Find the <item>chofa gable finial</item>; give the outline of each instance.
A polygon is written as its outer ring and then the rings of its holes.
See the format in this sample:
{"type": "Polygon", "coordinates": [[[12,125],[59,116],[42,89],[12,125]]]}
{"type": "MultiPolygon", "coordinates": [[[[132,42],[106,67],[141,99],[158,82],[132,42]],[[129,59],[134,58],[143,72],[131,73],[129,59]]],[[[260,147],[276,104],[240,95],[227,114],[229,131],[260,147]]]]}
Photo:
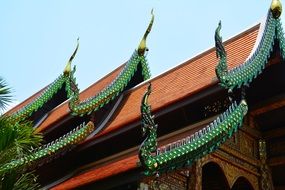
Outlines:
{"type": "Polygon", "coordinates": [[[77,45],[74,51],[65,67],[64,72],[63,70],[64,75],[69,75],[71,71],[71,64],[76,54],[79,47],[79,38],[77,38],[77,45]]]}
{"type": "Polygon", "coordinates": [[[151,13],[152,17],[147,29],[139,45],[138,50],[138,54],[142,56],[143,54],[144,56],[145,51],[147,51],[146,43],[146,39],[152,28],[152,26],[154,21],[154,17],[153,10],[152,8],[151,13]]]}
{"type": "Polygon", "coordinates": [[[270,8],[271,11],[274,17],[275,18],[279,18],[282,12],[282,5],[280,1],[281,0],[272,0],[272,2],[270,8]]]}

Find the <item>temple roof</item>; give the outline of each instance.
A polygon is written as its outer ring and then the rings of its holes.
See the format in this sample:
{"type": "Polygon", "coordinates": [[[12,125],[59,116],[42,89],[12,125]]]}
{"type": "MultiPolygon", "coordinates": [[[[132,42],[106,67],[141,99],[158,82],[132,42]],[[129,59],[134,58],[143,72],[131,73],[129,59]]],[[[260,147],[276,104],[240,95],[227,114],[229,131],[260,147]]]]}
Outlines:
{"type": "MultiPolygon", "coordinates": [[[[151,79],[129,90],[123,97],[127,100],[118,111],[115,117],[102,132],[87,141],[106,135],[140,119],[140,108],[141,98],[149,82],[151,82],[154,90],[149,98],[152,108],[154,112],[158,111],[174,103],[190,97],[195,94],[200,92],[205,89],[218,84],[218,80],[215,73],[215,67],[218,61],[216,55],[215,48],[211,48],[203,53],[154,78],[151,79]]],[[[108,164],[103,165],[82,173],[54,187],[54,189],[60,189],[73,188],[85,184],[101,180],[110,176],[124,172],[138,167],[138,156],[131,156],[108,164]]],[[[260,24],[258,24],[224,42],[227,52],[229,69],[235,67],[245,62],[253,49],[256,42],[260,24]]]]}
{"type": "MultiPolygon", "coordinates": [[[[155,112],[163,108],[190,96],[200,91],[218,83],[215,73],[215,67],[218,61],[215,53],[215,49],[213,47],[207,51],[156,77],[146,82],[151,81],[154,90],[149,100],[152,106],[152,110],[155,112]]],[[[140,117],[140,101],[148,83],[144,83],[132,89],[126,94],[127,101],[118,112],[116,116],[104,131],[102,131],[99,135],[103,135],[120,128],[139,119],[140,117]]],[[[250,53],[254,45],[257,35],[259,27],[259,24],[226,41],[225,44],[227,51],[229,68],[234,67],[244,62],[250,53]]]]}
{"type": "MultiPolygon", "coordinates": [[[[285,53],[284,36],[278,11],[274,12],[272,8],[273,13],[269,11],[266,22],[255,25],[239,34],[223,42],[220,35],[221,23],[217,28],[215,36],[216,47],[211,48],[200,54],[153,78],[149,79],[150,75],[144,53],[148,50],[146,46],[146,36],[150,31],[154,18],[153,14],[148,28],[139,46],[129,60],[83,91],[79,93],[74,75],[75,69],[71,70],[71,62],[78,48],[78,44],[63,73],[55,81],[8,112],[13,120],[20,121],[27,119],[35,121],[36,130],[42,132],[47,136],[57,135],[57,129],[70,130],[67,125],[75,122],[90,121],[86,126],[74,128],[72,135],[60,137],[62,142],[54,141],[29,157],[30,161],[46,157],[51,151],[64,150],[63,142],[67,142],[71,145],[75,143],[79,145],[78,152],[89,146],[93,146],[98,140],[105,139],[109,140],[111,135],[121,137],[117,131],[123,132],[127,131],[129,126],[140,121],[141,115],[140,109],[141,103],[141,98],[150,81],[154,90],[149,98],[153,113],[157,113],[179,103],[184,103],[203,92],[209,92],[212,87],[218,87],[218,82],[232,93],[233,89],[249,85],[268,65],[270,59],[279,53],[284,61],[285,53]],[[85,134],[84,138],[77,140],[72,137],[85,134]],[[93,112],[99,110],[103,112],[97,115],[93,112]],[[96,127],[97,132],[92,133],[96,127]],[[53,98],[58,101],[52,102],[53,98]],[[97,122],[94,127],[93,121],[97,122]]],[[[53,189],[68,189],[104,179],[139,167],[137,156],[129,152],[122,156],[118,156],[94,166],[82,167],[76,170],[71,178],[58,185],[53,189]]],[[[23,159],[14,163],[24,164],[23,159]]],[[[271,64],[275,60],[270,60],[271,64]]],[[[243,117],[239,123],[241,125],[243,117]]]]}
{"type": "MultiPolygon", "coordinates": [[[[150,99],[154,112],[160,109],[200,91],[201,90],[218,83],[218,81],[215,75],[215,69],[218,59],[216,58],[215,49],[211,48],[203,53],[152,79],[150,80],[153,86],[156,90],[150,99]]],[[[226,41],[225,45],[228,55],[228,64],[230,68],[234,67],[244,62],[249,55],[254,45],[258,32],[258,30],[260,25],[258,24],[238,35],[226,41]],[[239,50],[243,48],[243,52],[239,50]]],[[[140,105],[140,99],[145,89],[145,85],[141,84],[128,91],[126,96],[128,101],[125,103],[105,130],[100,133],[99,136],[108,133],[125,125],[139,119],[140,115],[139,109],[140,105]]],[[[122,70],[123,66],[122,65],[80,93],[80,98],[84,99],[94,95],[100,91],[109,83],[114,80],[117,74],[122,70]]],[[[71,112],[68,108],[68,102],[66,102],[50,112],[48,117],[41,124],[37,130],[41,131],[45,130],[69,114],[71,112]]]]}

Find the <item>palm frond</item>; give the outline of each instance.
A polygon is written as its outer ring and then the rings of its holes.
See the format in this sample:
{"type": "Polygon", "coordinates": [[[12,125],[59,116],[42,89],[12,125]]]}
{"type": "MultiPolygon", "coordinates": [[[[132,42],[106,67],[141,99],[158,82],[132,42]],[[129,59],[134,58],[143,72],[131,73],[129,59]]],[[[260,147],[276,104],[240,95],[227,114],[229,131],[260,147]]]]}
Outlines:
{"type": "Polygon", "coordinates": [[[0,110],[3,111],[12,100],[11,97],[11,89],[7,84],[1,76],[0,78],[0,110]]]}
{"type": "Polygon", "coordinates": [[[16,123],[12,125],[11,124],[7,118],[8,117],[0,116],[0,153],[6,149],[8,149],[12,146],[16,146],[22,150],[20,151],[27,151],[31,149],[31,148],[35,148],[39,146],[41,144],[42,138],[41,134],[40,133],[36,133],[32,127],[32,123],[30,122],[26,122],[16,123]]]}
{"type": "Polygon", "coordinates": [[[22,174],[20,172],[12,171],[10,173],[0,177],[2,177],[2,179],[0,182],[0,189],[5,190],[28,190],[36,190],[40,188],[40,186],[37,182],[37,176],[32,173],[34,172],[29,172],[22,174]]]}
{"type": "Polygon", "coordinates": [[[6,149],[8,149],[15,141],[16,136],[17,132],[14,128],[15,127],[11,126],[6,116],[0,116],[0,153],[6,149]]]}
{"type": "Polygon", "coordinates": [[[1,178],[0,185],[0,189],[3,190],[12,190],[15,182],[17,181],[17,173],[13,171],[10,172],[0,176],[1,178]]]}
{"type": "MultiPolygon", "coordinates": [[[[31,122],[25,122],[15,123],[11,124],[10,120],[5,116],[0,116],[0,166],[10,162],[14,159],[19,159],[17,158],[23,157],[30,154],[31,148],[35,148],[41,145],[42,138],[41,134],[35,132],[33,128],[31,122]]],[[[6,190],[15,189],[31,189],[31,190],[40,188],[36,181],[36,177],[31,173],[27,173],[28,168],[24,167],[20,167],[0,174],[0,189],[8,189],[6,190]]]]}
{"type": "MultiPolygon", "coordinates": [[[[15,159],[25,156],[31,153],[31,149],[35,148],[41,145],[42,138],[41,134],[35,132],[32,126],[32,122],[22,122],[18,123],[10,122],[8,116],[0,115],[0,166],[10,162],[15,159]]],[[[25,166],[4,172],[0,174],[0,189],[11,190],[26,189],[30,190],[39,189],[39,185],[36,181],[37,177],[31,172],[26,172],[30,169],[25,166]]],[[[11,101],[11,90],[3,79],[0,76],[0,113],[4,110],[11,101]]]]}
{"type": "Polygon", "coordinates": [[[40,186],[37,182],[37,176],[35,175],[31,172],[23,174],[18,179],[14,185],[13,188],[13,190],[23,189],[28,190],[35,190],[40,188],[40,186]]]}
{"type": "Polygon", "coordinates": [[[32,148],[36,148],[40,146],[42,141],[42,135],[39,133],[35,132],[35,131],[32,127],[32,123],[27,121],[19,123],[17,123],[15,124],[14,128],[17,132],[16,140],[15,140],[17,145],[24,151],[26,152],[30,150],[32,148]]]}

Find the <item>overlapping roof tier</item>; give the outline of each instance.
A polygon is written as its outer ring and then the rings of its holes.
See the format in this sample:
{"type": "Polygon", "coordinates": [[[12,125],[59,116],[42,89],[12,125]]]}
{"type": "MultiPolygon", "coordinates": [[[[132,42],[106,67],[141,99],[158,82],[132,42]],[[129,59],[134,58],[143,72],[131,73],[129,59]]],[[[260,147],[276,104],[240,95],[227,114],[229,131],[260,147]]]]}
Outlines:
{"type": "MultiPolygon", "coordinates": [[[[278,42],[281,55],[284,56],[284,36],[281,25],[280,19],[275,17],[269,9],[266,22],[255,26],[233,38],[229,40],[222,45],[223,49],[227,51],[226,56],[224,51],[224,56],[218,55],[221,58],[220,63],[226,61],[228,71],[226,71],[228,75],[238,73],[239,76],[235,78],[237,84],[233,86],[226,86],[224,82],[217,71],[216,72],[222,85],[223,86],[232,90],[235,86],[240,87],[243,85],[248,85],[264,69],[268,62],[274,47],[274,43],[278,42]]],[[[219,82],[215,76],[215,68],[217,60],[215,49],[210,49],[204,53],[149,81],[154,87],[153,95],[150,100],[153,110],[157,111],[167,106],[191,96],[192,95],[219,82]]],[[[132,89],[126,94],[127,98],[126,102],[119,111],[116,116],[103,132],[92,138],[97,138],[112,131],[117,130],[130,123],[134,122],[139,119],[139,115],[140,98],[146,88],[146,84],[142,84],[132,89]]],[[[103,166],[77,176],[60,184],[54,189],[59,189],[67,187],[75,187],[87,183],[98,181],[97,177],[90,178],[88,182],[83,182],[82,177],[88,173],[90,175],[96,175],[96,172],[103,171],[106,166],[103,166]]],[[[139,165],[129,164],[122,165],[122,161],[127,162],[135,161],[133,157],[129,157],[115,163],[112,163],[112,167],[119,168],[123,167],[122,171],[131,170],[139,165]]],[[[151,158],[145,160],[144,164],[149,164],[147,174],[152,171],[156,171],[154,167],[158,167],[159,164],[163,165],[163,162],[160,163],[156,158],[155,163],[151,158]]],[[[155,125],[150,115],[143,122],[149,121],[149,123],[143,123],[147,126],[153,124],[151,128],[155,130],[155,125]]],[[[152,145],[146,145],[146,146],[155,148],[151,151],[156,151],[156,141],[149,141],[152,145]]],[[[156,157],[162,157],[169,153],[162,150],[162,154],[158,153],[156,157]]],[[[247,107],[245,110],[241,109],[239,114],[243,117],[247,110],[247,107]]],[[[238,106],[233,106],[231,110],[234,112],[239,109],[238,106]]],[[[173,162],[177,159],[170,155],[169,159],[173,162]]],[[[166,157],[161,160],[167,162],[166,157]]],[[[231,117],[229,112],[226,118],[231,117]]],[[[217,119],[223,123],[223,119],[217,119]]],[[[110,172],[106,177],[111,176],[110,172]]],[[[242,120],[237,123],[240,125],[242,120]]],[[[145,155],[141,152],[140,156],[145,155]]],[[[151,139],[151,135],[147,138],[151,139]]],[[[149,155],[153,155],[149,151],[149,155]]],[[[217,54],[222,52],[217,51],[217,54]]]]}
{"type": "Polygon", "coordinates": [[[270,9],[267,16],[263,31],[261,30],[260,41],[257,41],[257,47],[243,64],[228,71],[226,61],[226,51],[222,43],[222,39],[220,35],[221,25],[220,21],[215,33],[216,49],[216,54],[220,59],[220,60],[216,68],[216,73],[222,86],[229,89],[230,93],[235,87],[242,88],[241,100],[238,106],[236,102],[233,102],[225,112],[218,116],[215,120],[205,127],[187,137],[176,142],[173,142],[163,148],[157,148],[157,126],[153,118],[148,100],[151,90],[151,84],[144,96],[141,107],[143,130],[147,135],[145,135],[145,141],[141,144],[139,153],[140,161],[145,169],[145,175],[153,175],[157,173],[191,165],[195,161],[203,156],[212,152],[219,147],[221,143],[230,138],[235,131],[242,126],[244,117],[247,113],[248,109],[247,103],[245,98],[246,88],[263,70],[272,54],[275,42],[279,42],[279,47],[281,50],[281,55],[284,55],[284,39],[283,32],[279,18],[274,15],[272,10],[270,9]]]}
{"type": "MultiPolygon", "coordinates": [[[[213,47],[207,51],[164,73],[150,80],[155,90],[150,98],[153,110],[155,111],[180,100],[210,86],[217,84],[218,81],[215,75],[215,66],[217,62],[217,58],[215,56],[215,49],[213,47]]],[[[228,64],[230,68],[237,66],[244,62],[250,53],[254,45],[258,32],[259,24],[226,41],[225,45],[228,55],[228,64]]],[[[145,90],[145,84],[141,84],[134,88],[129,90],[125,95],[128,101],[123,105],[109,125],[100,135],[103,135],[120,127],[139,119],[140,115],[139,106],[140,108],[140,99],[145,90]]],[[[123,67],[122,65],[107,75],[103,78],[86,89],[79,94],[80,99],[85,99],[99,92],[116,77],[123,67]]],[[[50,112],[48,117],[42,123],[38,128],[39,131],[45,131],[70,113],[68,109],[68,102],[66,102],[50,112]]]]}
{"type": "Polygon", "coordinates": [[[239,104],[231,99],[232,103],[225,112],[221,114],[213,121],[209,125],[204,127],[197,132],[175,142],[169,144],[162,148],[157,148],[157,126],[151,113],[151,109],[148,103],[148,98],[151,92],[151,83],[143,97],[141,105],[142,128],[145,135],[145,139],[141,145],[139,151],[140,162],[145,170],[145,175],[152,175],[163,172],[190,165],[198,159],[207,154],[211,153],[216,149],[224,142],[232,136],[243,124],[243,119],[248,111],[248,106],[246,100],[246,91],[253,79],[262,73],[268,63],[274,48],[274,43],[279,43],[280,53],[283,57],[285,44],[282,24],[279,18],[281,12],[274,12],[274,10],[281,10],[281,4],[278,6],[273,6],[269,9],[267,17],[263,27],[259,31],[259,38],[256,42],[256,45],[251,54],[244,63],[235,67],[230,70],[227,69],[226,58],[227,60],[226,49],[222,43],[222,39],[220,35],[221,25],[220,21],[215,33],[216,55],[220,60],[216,68],[216,74],[222,86],[229,90],[230,94],[235,87],[242,89],[238,99],[240,102],[239,104]]]}
{"type": "MultiPolygon", "coordinates": [[[[154,90],[149,98],[153,111],[156,112],[184,99],[189,98],[205,89],[218,84],[218,80],[215,74],[215,67],[218,60],[216,57],[215,49],[212,48],[197,56],[158,76],[147,81],[151,83],[154,90]]],[[[122,104],[115,116],[101,133],[80,144],[83,144],[101,137],[121,129],[130,124],[140,120],[140,111],[141,99],[147,87],[148,83],[144,83],[135,87],[124,94],[126,99],[125,104],[122,104]]],[[[114,175],[113,171],[105,168],[120,168],[115,172],[118,174],[139,167],[138,163],[139,161],[138,156],[131,156],[112,163],[111,165],[107,164],[80,174],[71,178],[60,184],[54,187],[54,189],[69,189],[100,180],[114,175]],[[102,173],[104,174],[102,178],[102,173]]],[[[224,43],[227,50],[228,60],[228,64],[230,68],[236,67],[245,61],[250,54],[254,46],[259,30],[260,23],[234,37],[228,40],[224,43]]]]}
{"type": "MultiPolygon", "coordinates": [[[[272,51],[277,47],[273,44],[278,42],[281,54],[284,58],[285,53],[284,36],[282,29],[280,20],[272,8],[272,12],[269,11],[266,22],[256,25],[221,44],[221,40],[216,40],[217,49],[223,50],[218,52],[219,60],[214,47],[197,56],[158,76],[149,80],[155,89],[149,99],[153,112],[157,112],[176,103],[190,98],[194,95],[219,83],[223,86],[231,90],[242,85],[248,85],[268,64],[272,51]],[[223,68],[219,70],[218,66],[215,74],[215,69],[218,62],[223,68]]],[[[103,130],[99,133],[81,142],[82,145],[116,131],[118,131],[131,124],[140,120],[140,112],[141,98],[147,86],[146,82],[129,89],[125,88],[131,77],[136,70],[135,67],[140,63],[142,67],[142,71],[143,79],[148,79],[148,74],[143,56],[141,53],[141,45],[145,47],[145,41],[142,40],[138,50],[134,53],[129,62],[119,67],[109,74],[80,93],[73,93],[73,98],[50,111],[47,116],[39,125],[37,130],[44,132],[52,128],[63,119],[73,113],[80,116],[91,113],[104,105],[120,93],[124,100],[115,111],[116,112],[106,125],[103,130]],[[131,67],[131,71],[125,71],[131,67]]],[[[123,158],[112,163],[99,166],[86,172],[82,172],[78,175],[58,185],[55,189],[65,189],[72,188],[106,178],[112,175],[127,171],[131,169],[137,168],[138,156],[131,156],[123,158]],[[119,168],[115,173],[114,168],[119,168]]],[[[242,114],[243,110],[238,105],[228,112],[232,113],[238,110],[238,114],[242,114]]],[[[33,96],[24,103],[30,102],[36,96],[33,96]]]]}
{"type": "MultiPolygon", "coordinates": [[[[67,99],[70,100],[55,109],[57,110],[65,109],[68,102],[68,109],[63,111],[63,114],[56,120],[58,121],[66,115],[79,115],[79,117],[93,113],[100,109],[119,96],[124,91],[140,82],[149,78],[150,74],[145,55],[146,48],[146,39],[152,27],[154,19],[154,15],[152,13],[152,17],[147,29],[138,47],[127,62],[109,75],[108,79],[112,78],[114,80],[105,80],[103,79],[95,85],[95,89],[91,87],[92,93],[97,92],[88,97],[80,96],[74,77],[75,67],[72,70],[71,63],[75,56],[79,46],[79,43],[69,60],[62,74],[53,82],[34,96],[28,99],[22,107],[17,106],[17,110],[15,109],[7,114],[8,118],[12,122],[20,122],[29,118],[33,114],[44,107],[51,100],[58,99],[54,96],[62,89],[66,92],[67,99]],[[85,99],[80,102],[80,97],[85,99]]],[[[26,157],[11,161],[0,168],[0,173],[18,167],[26,165],[33,165],[41,160],[50,160],[44,158],[48,157],[52,158],[52,156],[57,155],[63,151],[61,150],[67,150],[72,148],[91,134],[95,130],[95,134],[101,131],[95,129],[92,117],[91,115],[87,120],[89,121],[87,125],[81,124],[82,127],[73,128],[73,130],[65,134],[54,141],[45,145],[38,150],[31,150],[31,154],[26,157]]],[[[42,110],[41,114],[34,125],[34,127],[38,127],[50,115],[49,110],[42,110]]],[[[57,102],[56,106],[61,103],[62,102],[57,102]]],[[[87,88],[86,92],[91,92],[87,88]]],[[[63,99],[60,96],[59,99],[63,99]]]]}

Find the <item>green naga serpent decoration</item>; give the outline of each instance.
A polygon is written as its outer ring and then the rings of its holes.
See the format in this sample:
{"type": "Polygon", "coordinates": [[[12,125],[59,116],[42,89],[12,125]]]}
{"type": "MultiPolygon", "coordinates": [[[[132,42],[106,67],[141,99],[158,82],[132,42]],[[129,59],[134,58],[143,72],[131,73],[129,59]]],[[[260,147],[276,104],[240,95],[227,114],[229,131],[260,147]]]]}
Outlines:
{"type": "Polygon", "coordinates": [[[198,131],[194,134],[183,139],[169,144],[161,148],[157,149],[157,126],[154,121],[151,111],[151,107],[148,103],[148,98],[151,92],[151,86],[150,84],[147,90],[143,97],[141,105],[142,128],[143,132],[146,137],[139,149],[139,157],[141,165],[145,168],[145,175],[151,175],[173,169],[182,167],[186,165],[190,165],[198,159],[205,155],[210,153],[217,149],[222,142],[231,137],[234,132],[242,125],[243,119],[249,109],[246,102],[243,98],[238,105],[235,101],[224,113],[223,113],[207,126],[198,131]]]}
{"type": "Polygon", "coordinates": [[[80,102],[78,93],[74,93],[69,103],[69,107],[73,115],[77,115],[82,116],[87,114],[91,114],[92,112],[97,110],[107,104],[116,97],[125,89],[137,70],[139,65],[141,65],[142,69],[143,80],[146,80],[150,78],[150,73],[147,62],[146,58],[145,53],[148,50],[146,46],[146,41],[147,37],[151,30],[154,20],[153,10],[152,13],[151,11],[152,17],[147,29],[139,45],[137,50],[135,50],[131,57],[125,65],[121,72],[118,75],[115,80],[96,95],[81,102],[80,102]]]}
{"type": "Polygon", "coordinates": [[[17,111],[13,113],[9,116],[9,120],[12,122],[19,122],[25,120],[29,117],[46,103],[53,98],[53,97],[64,85],[65,83],[65,90],[67,93],[67,98],[70,98],[72,94],[79,91],[76,84],[76,80],[74,76],[74,75],[76,68],[71,69],[71,64],[74,58],[79,47],[79,39],[77,39],[77,45],[64,70],[62,74],[49,85],[47,86],[41,94],[30,103],[17,111]]]}
{"type": "Polygon", "coordinates": [[[144,168],[146,168],[151,171],[154,171],[157,167],[157,163],[155,159],[154,160],[152,155],[154,155],[157,149],[157,126],[154,121],[153,117],[151,113],[151,107],[148,103],[148,98],[151,92],[151,83],[150,83],[147,90],[144,95],[142,99],[141,105],[141,109],[142,125],[143,125],[142,130],[143,136],[146,136],[146,138],[142,144],[139,151],[139,157],[144,168]]]}
{"type": "Polygon", "coordinates": [[[79,91],[74,74],[77,67],[71,68],[71,64],[76,54],[79,47],[79,38],[77,41],[77,45],[65,68],[63,72],[56,80],[46,87],[44,91],[36,98],[32,102],[15,112],[10,115],[11,121],[16,122],[22,121],[30,117],[34,113],[42,107],[46,103],[53,98],[54,95],[65,85],[65,90],[67,93],[67,99],[69,99],[70,97],[69,106],[72,114],[81,116],[92,113],[105,105],[115,98],[125,89],[137,70],[139,65],[142,67],[143,80],[150,79],[150,72],[145,55],[145,52],[148,50],[146,46],[146,41],[147,37],[151,30],[154,20],[153,10],[151,11],[152,17],[147,29],[141,41],[137,50],[133,54],[122,70],[118,75],[115,80],[111,83],[105,88],[93,97],[87,99],[81,102],[80,103],[79,96],[79,91]]]}
{"type": "Polygon", "coordinates": [[[217,28],[215,32],[215,38],[216,56],[218,58],[220,58],[220,61],[215,70],[216,71],[216,75],[218,76],[222,75],[226,75],[228,69],[226,61],[226,52],[224,47],[222,43],[222,38],[220,34],[221,27],[221,22],[220,20],[217,28]]]}
{"type": "Polygon", "coordinates": [[[87,137],[93,132],[95,128],[93,123],[91,121],[86,124],[82,124],[65,135],[56,140],[33,151],[28,156],[13,160],[10,162],[1,166],[0,169],[0,176],[5,173],[11,170],[15,169],[19,167],[25,167],[27,168],[35,166],[39,163],[41,163],[44,161],[48,161],[65,151],[67,151],[71,149],[86,138],[87,137]]]}
{"type": "Polygon", "coordinates": [[[216,74],[220,82],[220,85],[227,89],[231,91],[235,88],[239,88],[244,85],[249,85],[253,79],[255,79],[264,69],[273,50],[274,43],[278,40],[283,60],[285,60],[285,46],[284,35],[281,21],[279,17],[280,17],[282,10],[281,4],[279,0],[272,0],[271,7],[268,12],[264,28],[263,28],[258,46],[254,50],[248,59],[242,64],[232,69],[228,70],[227,65],[227,55],[220,35],[221,25],[220,21],[215,33],[215,39],[216,53],[218,58],[220,59],[218,64],[216,67],[216,74]]]}

